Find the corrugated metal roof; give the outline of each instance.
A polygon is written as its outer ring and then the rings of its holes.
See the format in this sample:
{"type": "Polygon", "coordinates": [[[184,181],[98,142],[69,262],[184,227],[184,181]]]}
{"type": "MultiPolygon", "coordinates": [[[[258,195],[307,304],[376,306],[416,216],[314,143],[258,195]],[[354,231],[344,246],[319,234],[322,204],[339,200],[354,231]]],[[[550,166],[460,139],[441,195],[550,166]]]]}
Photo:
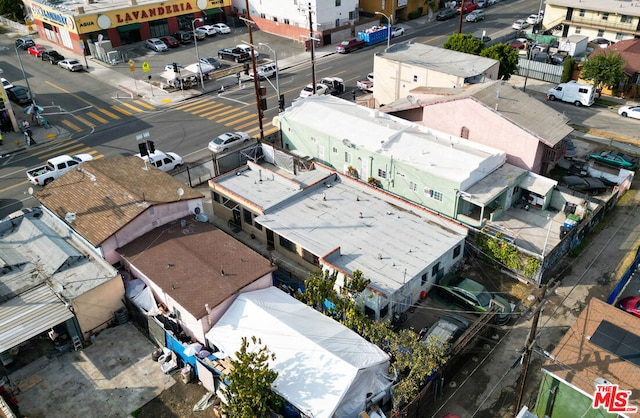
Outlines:
{"type": "Polygon", "coordinates": [[[4,352],[29,339],[73,317],[73,314],[48,286],[44,284],[17,296],[0,305],[0,352],[4,352]]]}

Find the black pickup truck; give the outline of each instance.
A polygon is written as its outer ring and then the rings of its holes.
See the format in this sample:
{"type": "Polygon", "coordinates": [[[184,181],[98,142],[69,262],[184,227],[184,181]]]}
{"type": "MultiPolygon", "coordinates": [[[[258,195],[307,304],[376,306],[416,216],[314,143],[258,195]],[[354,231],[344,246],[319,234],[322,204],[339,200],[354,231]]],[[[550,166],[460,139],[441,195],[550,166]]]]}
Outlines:
{"type": "Polygon", "coordinates": [[[231,60],[237,63],[248,61],[251,59],[250,54],[238,48],[225,48],[218,51],[218,57],[221,59],[231,60]]]}

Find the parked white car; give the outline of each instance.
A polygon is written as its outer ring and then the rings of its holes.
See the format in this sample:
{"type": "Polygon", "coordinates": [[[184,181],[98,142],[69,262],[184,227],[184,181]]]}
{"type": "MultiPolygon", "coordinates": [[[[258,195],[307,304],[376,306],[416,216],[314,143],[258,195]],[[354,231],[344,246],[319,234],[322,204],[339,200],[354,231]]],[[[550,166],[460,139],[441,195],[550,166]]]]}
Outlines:
{"type": "Polygon", "coordinates": [[[168,51],[168,49],[167,45],[158,38],[150,38],[145,41],[145,47],[154,51],[159,52],[163,52],[168,51]]]}
{"type": "MultiPolygon", "coordinates": [[[[309,97],[313,95],[313,86],[312,84],[308,84],[305,88],[302,89],[299,95],[300,98],[304,98],[309,97]]],[[[318,83],[316,86],[316,95],[322,95],[327,94],[328,90],[328,86],[324,84],[318,83]]]]}
{"type": "Polygon", "coordinates": [[[527,16],[526,22],[530,25],[534,25],[538,24],[542,22],[543,16],[539,14],[531,14],[528,18],[527,16]]]}
{"type": "Polygon", "coordinates": [[[204,25],[197,28],[206,32],[207,36],[215,36],[217,33],[216,29],[211,25],[204,25]]]}
{"type": "Polygon", "coordinates": [[[222,134],[210,141],[208,148],[211,152],[216,154],[228,151],[234,148],[239,147],[249,142],[251,138],[249,135],[243,132],[227,132],[222,134]]]}
{"type": "Polygon", "coordinates": [[[58,64],[60,67],[68,70],[74,72],[78,71],[82,71],[84,68],[82,64],[76,59],[64,59],[66,60],[59,61],[58,64]]]}
{"type": "Polygon", "coordinates": [[[530,24],[524,19],[518,19],[512,24],[512,28],[516,30],[522,30],[530,26],[530,24]]]}
{"type": "Polygon", "coordinates": [[[227,34],[231,33],[231,29],[226,24],[222,23],[216,23],[212,25],[215,31],[219,34],[227,34]]]}
{"type": "Polygon", "coordinates": [[[183,159],[178,154],[171,152],[164,152],[157,150],[149,155],[143,157],[140,153],[136,154],[137,157],[154,166],[162,171],[167,172],[171,171],[183,165],[183,159]]]}
{"type": "Polygon", "coordinates": [[[405,34],[405,30],[404,28],[399,26],[396,26],[392,28],[391,32],[392,38],[394,38],[398,36],[401,36],[405,34]]]}
{"type": "Polygon", "coordinates": [[[4,89],[8,89],[14,87],[14,85],[5,78],[0,78],[0,81],[4,89]]]}
{"type": "Polygon", "coordinates": [[[618,114],[624,117],[628,117],[638,119],[640,119],[640,106],[623,106],[618,109],[618,114]]]}

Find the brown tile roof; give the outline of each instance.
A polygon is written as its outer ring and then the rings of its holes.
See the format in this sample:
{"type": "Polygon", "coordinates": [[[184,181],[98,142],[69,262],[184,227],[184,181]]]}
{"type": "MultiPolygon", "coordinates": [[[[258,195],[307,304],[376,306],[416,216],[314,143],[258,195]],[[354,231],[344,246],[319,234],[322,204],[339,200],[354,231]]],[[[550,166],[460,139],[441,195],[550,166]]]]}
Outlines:
{"type": "Polygon", "coordinates": [[[636,406],[640,407],[640,367],[628,361],[624,360],[612,353],[604,350],[589,340],[603,320],[607,321],[635,334],[640,336],[640,319],[602,301],[593,298],[579,316],[571,328],[564,336],[552,354],[556,360],[547,360],[542,367],[554,375],[590,394],[595,392],[595,379],[600,377],[620,386],[624,390],[632,390],[630,401],[636,406]]]}
{"type": "Polygon", "coordinates": [[[607,48],[596,48],[592,54],[603,54],[610,50],[617,51],[625,61],[625,74],[631,75],[640,72],[640,39],[628,39],[619,41],[607,48]]]}
{"type": "Polygon", "coordinates": [[[187,223],[185,227],[181,227],[180,220],[174,221],[153,230],[118,250],[118,252],[147,277],[159,286],[172,298],[198,319],[206,314],[205,303],[213,308],[254,281],[275,270],[268,260],[232,237],[208,223],[195,222],[191,216],[185,219],[187,223]]]}
{"type": "Polygon", "coordinates": [[[34,194],[35,198],[44,206],[64,220],[67,213],[75,213],[75,219],[70,226],[93,245],[98,246],[151,206],[173,202],[180,199],[177,191],[180,187],[185,191],[181,200],[203,198],[201,194],[175,179],[168,174],[156,169],[144,170],[144,162],[137,156],[98,159],[84,163],[80,168],[69,172],[34,194]]]}

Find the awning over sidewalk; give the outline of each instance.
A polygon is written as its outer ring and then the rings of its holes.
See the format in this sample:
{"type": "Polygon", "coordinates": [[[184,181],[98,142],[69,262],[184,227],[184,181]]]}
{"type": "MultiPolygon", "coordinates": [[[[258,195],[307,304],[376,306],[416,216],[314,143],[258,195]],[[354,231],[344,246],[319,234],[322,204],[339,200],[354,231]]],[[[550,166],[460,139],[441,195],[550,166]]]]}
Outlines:
{"type": "Polygon", "coordinates": [[[0,352],[4,352],[33,337],[75,316],[47,285],[41,285],[10,299],[0,306],[0,352]]]}

